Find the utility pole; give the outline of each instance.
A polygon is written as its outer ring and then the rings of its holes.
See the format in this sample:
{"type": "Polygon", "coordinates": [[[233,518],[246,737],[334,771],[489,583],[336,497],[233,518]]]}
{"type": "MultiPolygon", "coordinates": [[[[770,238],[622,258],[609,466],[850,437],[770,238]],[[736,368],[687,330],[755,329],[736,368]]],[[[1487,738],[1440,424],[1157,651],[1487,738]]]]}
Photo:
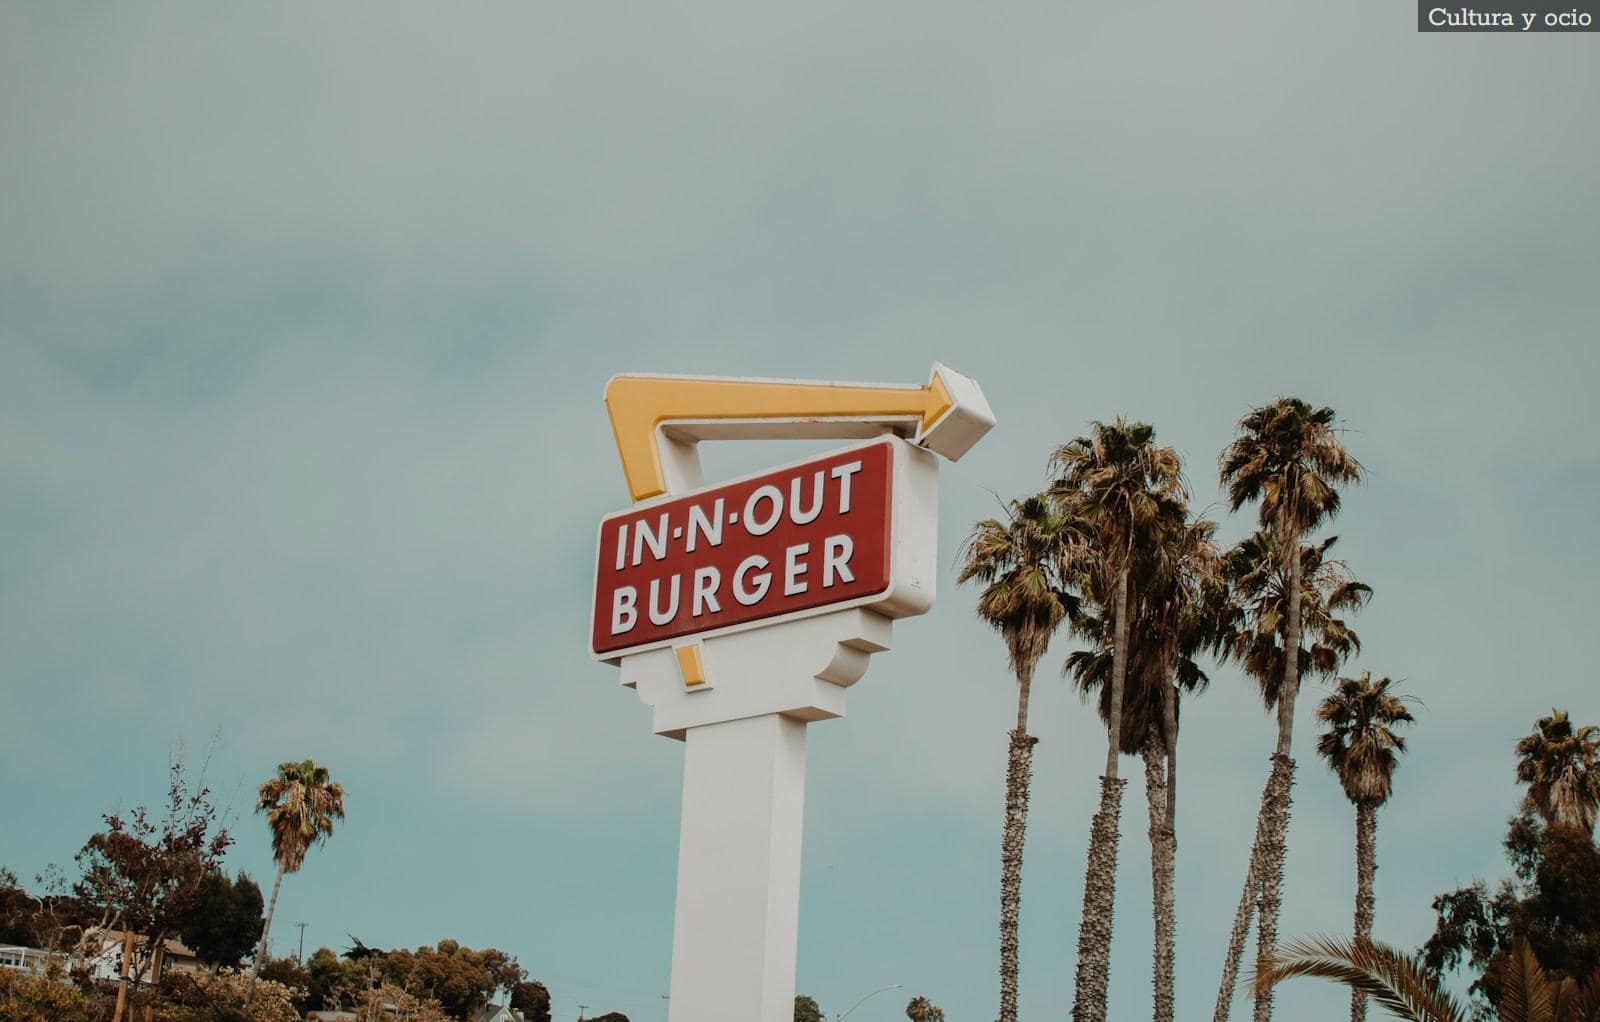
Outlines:
{"type": "Polygon", "coordinates": [[[584,1018],[584,1013],[588,1005],[578,1004],[579,1010],[579,1015],[578,1022],[583,1022],[584,1018]]]}
{"type": "Polygon", "coordinates": [[[304,929],[309,924],[305,922],[298,922],[294,924],[299,928],[299,942],[296,960],[297,964],[303,964],[304,929]]]}

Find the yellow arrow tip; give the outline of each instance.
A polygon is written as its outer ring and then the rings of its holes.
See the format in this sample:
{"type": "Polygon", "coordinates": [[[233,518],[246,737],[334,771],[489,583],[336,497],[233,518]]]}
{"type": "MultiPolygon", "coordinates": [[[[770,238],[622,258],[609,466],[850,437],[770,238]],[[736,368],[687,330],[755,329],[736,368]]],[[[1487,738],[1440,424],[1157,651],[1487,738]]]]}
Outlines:
{"type": "Polygon", "coordinates": [[[940,375],[935,371],[928,387],[929,399],[921,420],[921,429],[925,433],[929,430],[952,408],[954,403],[940,375]]]}

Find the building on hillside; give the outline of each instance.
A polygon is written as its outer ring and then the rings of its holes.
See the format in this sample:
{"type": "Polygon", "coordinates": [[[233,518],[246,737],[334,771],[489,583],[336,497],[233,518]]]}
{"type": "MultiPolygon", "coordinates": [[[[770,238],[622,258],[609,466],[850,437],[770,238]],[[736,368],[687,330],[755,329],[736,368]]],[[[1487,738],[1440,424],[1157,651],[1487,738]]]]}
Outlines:
{"type": "MultiPolygon", "coordinates": [[[[125,933],[119,930],[97,930],[85,935],[81,952],[76,957],[88,970],[91,978],[98,980],[117,980],[121,977],[122,952],[125,933]]],[[[193,951],[174,939],[163,941],[165,953],[163,973],[196,973],[206,971],[206,967],[193,951]]],[[[143,936],[135,936],[136,965],[144,960],[144,949],[149,939],[143,936]]]]}
{"type": "Polygon", "coordinates": [[[0,968],[4,968],[43,976],[52,961],[58,963],[65,973],[70,967],[70,958],[63,953],[28,947],[12,945],[0,945],[0,968]]]}
{"type": "Polygon", "coordinates": [[[472,1016],[470,1022],[525,1022],[524,1016],[521,1011],[512,1009],[508,1006],[491,1004],[484,1007],[472,1016]]]}

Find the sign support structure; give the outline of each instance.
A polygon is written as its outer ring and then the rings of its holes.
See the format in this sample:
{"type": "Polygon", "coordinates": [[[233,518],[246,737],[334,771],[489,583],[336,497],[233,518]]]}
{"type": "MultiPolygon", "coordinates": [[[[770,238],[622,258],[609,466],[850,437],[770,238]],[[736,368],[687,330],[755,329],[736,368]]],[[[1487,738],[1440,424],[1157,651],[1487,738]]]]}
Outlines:
{"type": "Polygon", "coordinates": [[[926,386],[909,386],[667,376],[617,375],[607,385],[606,402],[633,506],[601,522],[591,636],[591,654],[620,668],[620,680],[653,709],[653,731],[686,743],[668,1022],[790,1022],[793,1010],[808,723],[845,715],[847,689],[863,676],[871,655],[890,648],[893,619],[924,613],[933,603],[937,573],[937,454],[955,461],[993,426],[994,417],[976,382],[936,363],[926,386]],[[704,439],[852,439],[866,443],[726,483],[703,486],[696,445],[704,439]]]}

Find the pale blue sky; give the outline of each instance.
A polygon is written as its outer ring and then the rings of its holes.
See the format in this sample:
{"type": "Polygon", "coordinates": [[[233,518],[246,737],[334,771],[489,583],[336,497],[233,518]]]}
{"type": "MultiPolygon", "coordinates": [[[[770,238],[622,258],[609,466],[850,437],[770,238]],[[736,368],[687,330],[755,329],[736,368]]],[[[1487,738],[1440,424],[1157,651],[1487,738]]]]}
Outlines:
{"type": "MultiPolygon", "coordinates": [[[[1509,746],[1552,703],[1600,720],[1593,665],[1600,291],[1600,69],[1593,36],[1417,36],[1412,12],[1390,3],[944,4],[0,4],[0,777],[0,861],[25,874],[71,857],[106,809],[158,798],[168,749],[221,736],[211,778],[232,806],[240,842],[228,862],[270,880],[270,849],[249,795],[280,759],[316,756],[347,786],[349,823],[283,887],[275,949],[348,942],[411,946],[445,937],[508,949],[554,990],[560,1020],[579,1004],[661,1020],[670,948],[680,746],[650,735],[647,710],[584,652],[594,522],[626,501],[599,397],[620,369],[920,382],[938,358],[981,381],[1001,424],[943,478],[942,559],[1000,495],[1040,485],[1051,445],[1117,413],[1148,420],[1186,454],[1198,504],[1216,502],[1214,456],[1248,406],[1288,392],[1337,407],[1371,476],[1336,524],[1342,554],[1375,589],[1358,666],[1400,678],[1427,705],[1379,831],[1378,934],[1414,946],[1430,929],[1432,894],[1503,868],[1497,842],[1516,798],[1509,746]]],[[[932,615],[897,626],[897,644],[852,692],[849,717],[812,728],[798,985],[835,1013],[872,988],[902,982],[852,1018],[888,1022],[916,990],[961,1020],[993,1017],[1003,737],[1015,704],[1003,656],[949,576],[932,615]]],[[[1185,1018],[1209,1011],[1271,740],[1271,724],[1234,670],[1185,711],[1178,992],[1185,1018]]],[[[1022,1004],[1027,1018],[1063,1017],[1069,1007],[1084,850],[1104,745],[1091,714],[1054,679],[1060,642],[1034,701],[1040,743],[1025,871],[1022,1004]]],[[[1284,933],[1344,930],[1352,901],[1352,811],[1309,749],[1312,690],[1304,702],[1284,933]]],[[[1141,794],[1126,802],[1113,965],[1113,1017],[1134,1020],[1149,1010],[1148,867],[1141,794]]],[[[1306,983],[1284,989],[1282,1017],[1333,1022],[1348,1010],[1337,990],[1306,983]]],[[[711,450],[713,472],[745,470],[774,451],[711,450]]]]}

